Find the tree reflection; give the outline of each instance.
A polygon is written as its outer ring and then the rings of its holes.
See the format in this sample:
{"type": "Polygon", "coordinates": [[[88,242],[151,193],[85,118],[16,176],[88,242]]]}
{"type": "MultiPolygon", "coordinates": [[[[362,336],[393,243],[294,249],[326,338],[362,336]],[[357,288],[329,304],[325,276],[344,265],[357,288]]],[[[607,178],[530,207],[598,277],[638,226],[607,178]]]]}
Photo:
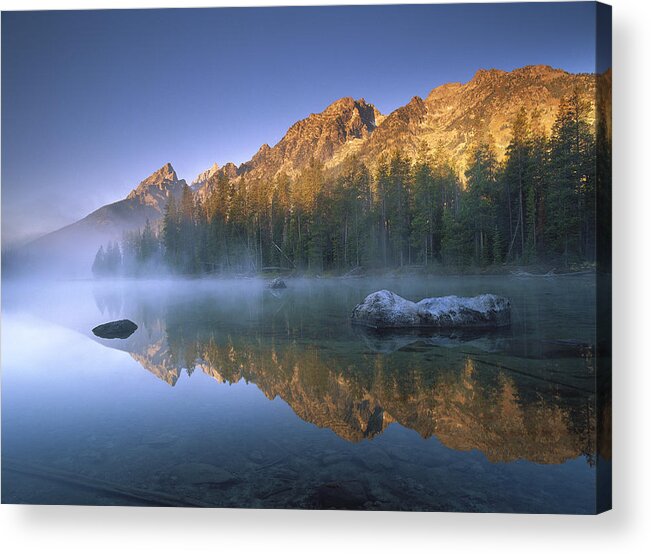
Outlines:
{"type": "MultiPolygon", "coordinates": [[[[540,463],[555,464],[583,455],[592,464],[595,454],[595,399],[592,391],[510,370],[515,361],[491,358],[491,362],[463,349],[411,343],[388,352],[375,351],[352,333],[344,339],[331,330],[324,332],[323,340],[313,340],[306,331],[304,316],[296,320],[276,310],[271,321],[263,315],[267,303],[259,298],[244,307],[245,316],[229,316],[229,304],[200,308],[191,302],[163,303],[164,307],[140,303],[141,314],[147,314],[144,332],[124,342],[124,348],[146,369],[173,387],[186,369],[188,378],[198,369],[222,384],[243,381],[255,384],[270,400],[278,397],[285,401],[301,419],[332,431],[345,440],[355,442],[377,437],[393,422],[415,431],[425,439],[436,436],[447,447],[464,451],[479,449],[492,462],[503,462],[524,459],[540,463]]],[[[562,361],[575,371],[587,373],[593,370],[584,356],[562,361]]]]}

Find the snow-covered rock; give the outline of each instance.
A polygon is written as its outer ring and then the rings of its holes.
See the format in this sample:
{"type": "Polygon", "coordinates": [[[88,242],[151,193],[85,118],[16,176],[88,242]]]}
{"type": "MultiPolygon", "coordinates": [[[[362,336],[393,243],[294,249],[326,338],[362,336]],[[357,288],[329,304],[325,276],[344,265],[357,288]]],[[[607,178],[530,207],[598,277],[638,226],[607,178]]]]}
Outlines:
{"type": "Polygon", "coordinates": [[[351,318],[353,323],[375,328],[437,328],[441,329],[478,328],[496,328],[510,325],[511,307],[509,299],[491,294],[485,294],[474,297],[466,297],[450,296],[424,299],[417,303],[407,300],[388,290],[381,290],[368,295],[365,300],[354,308],[351,318]]]}

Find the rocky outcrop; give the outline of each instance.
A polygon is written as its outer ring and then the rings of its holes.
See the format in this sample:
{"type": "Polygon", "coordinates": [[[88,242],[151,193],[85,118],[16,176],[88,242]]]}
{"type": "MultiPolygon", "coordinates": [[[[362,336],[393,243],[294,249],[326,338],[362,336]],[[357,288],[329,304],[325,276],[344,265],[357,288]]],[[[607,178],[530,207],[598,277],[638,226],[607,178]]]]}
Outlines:
{"type": "Polygon", "coordinates": [[[264,143],[250,161],[222,172],[232,180],[245,174],[250,178],[272,178],[282,172],[294,177],[313,160],[322,163],[327,168],[335,169],[350,155],[356,155],[372,168],[382,155],[397,149],[412,157],[421,152],[423,147],[431,151],[437,149],[455,162],[463,181],[467,155],[473,145],[489,140],[494,147],[499,160],[503,158],[512,135],[512,123],[521,108],[535,116],[535,123],[544,133],[550,133],[562,98],[576,91],[590,107],[594,108],[597,76],[589,74],[574,74],[544,65],[527,66],[508,72],[495,69],[479,70],[468,83],[448,83],[435,88],[424,98],[415,95],[408,103],[385,116],[363,99],[343,98],[334,102],[321,113],[312,114],[291,126],[283,138],[274,147],[264,143]]]}
{"type": "Polygon", "coordinates": [[[381,114],[375,107],[364,100],[345,97],[332,103],[322,112],[310,115],[291,126],[283,138],[274,147],[264,143],[250,161],[243,164],[234,172],[233,163],[224,167],[224,174],[230,178],[240,175],[245,175],[249,178],[272,178],[281,172],[291,176],[295,175],[308,166],[311,161],[326,163],[333,159],[341,148],[348,143],[367,139],[377,126],[381,114]]]}
{"type": "Polygon", "coordinates": [[[228,162],[221,168],[220,173],[226,177],[230,179],[234,179],[238,174],[238,169],[236,165],[232,162],[228,162]]]}
{"type": "Polygon", "coordinates": [[[575,90],[590,107],[594,109],[596,76],[589,74],[572,74],[562,70],[543,65],[521,67],[510,72],[493,69],[478,71],[468,83],[449,83],[435,88],[422,100],[416,97],[406,105],[397,109],[389,115],[359,150],[360,158],[371,165],[387,150],[399,149],[409,156],[416,156],[424,145],[430,151],[437,149],[456,163],[460,178],[464,179],[468,153],[474,145],[486,141],[492,144],[499,160],[503,159],[512,135],[512,123],[520,109],[524,108],[530,115],[535,114],[536,124],[546,134],[550,134],[561,100],[575,90]]]}
{"type": "Polygon", "coordinates": [[[162,167],[140,183],[127,197],[126,201],[135,201],[139,204],[149,206],[155,209],[159,214],[163,213],[165,207],[171,196],[179,197],[186,184],[185,180],[179,180],[175,171],[169,162],[162,167]]]}
{"type": "Polygon", "coordinates": [[[195,191],[205,185],[211,177],[219,172],[220,168],[216,162],[210,168],[200,173],[192,182],[190,187],[195,191]]]}
{"type": "Polygon", "coordinates": [[[510,325],[511,307],[509,299],[491,294],[485,294],[474,297],[466,297],[450,296],[434,298],[426,298],[416,303],[405,299],[390,291],[380,290],[367,296],[365,300],[354,308],[351,317],[352,323],[375,328],[415,328],[460,329],[496,328],[510,325]]]}

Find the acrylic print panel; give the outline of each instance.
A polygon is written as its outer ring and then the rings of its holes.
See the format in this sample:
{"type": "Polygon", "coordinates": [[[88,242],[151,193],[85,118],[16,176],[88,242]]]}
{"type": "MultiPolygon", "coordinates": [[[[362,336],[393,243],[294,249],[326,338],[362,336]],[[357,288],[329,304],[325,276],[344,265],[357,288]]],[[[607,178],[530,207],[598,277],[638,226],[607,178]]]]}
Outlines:
{"type": "Polygon", "coordinates": [[[33,12],[2,13],[2,503],[595,514],[610,507],[610,167],[611,123],[610,8],[599,3],[571,3],[33,12]]]}

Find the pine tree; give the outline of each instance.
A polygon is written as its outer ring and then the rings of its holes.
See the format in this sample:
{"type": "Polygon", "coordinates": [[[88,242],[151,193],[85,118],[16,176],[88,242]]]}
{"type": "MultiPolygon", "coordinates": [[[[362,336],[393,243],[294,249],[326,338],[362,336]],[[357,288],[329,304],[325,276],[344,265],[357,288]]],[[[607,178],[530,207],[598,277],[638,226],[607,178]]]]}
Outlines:
{"type": "Polygon", "coordinates": [[[595,141],[589,109],[576,93],[563,100],[549,139],[543,132],[539,113],[520,110],[512,123],[512,139],[500,163],[489,140],[471,148],[462,186],[458,167],[443,155],[444,147],[421,146],[414,160],[400,150],[380,157],[372,172],[359,158],[351,156],[331,170],[312,159],[298,175],[279,174],[271,181],[244,174],[231,180],[221,172],[212,176],[201,196],[185,187],[179,198],[170,197],[159,228],[147,221],[142,229],[125,233],[121,246],[111,243],[99,249],[92,267],[94,275],[147,274],[161,262],[174,272],[185,274],[256,271],[268,266],[290,267],[312,271],[345,271],[355,266],[399,267],[416,262],[425,265],[439,262],[453,266],[482,265],[518,261],[526,263],[538,260],[594,260],[596,240],[594,229],[597,201],[597,147],[609,153],[607,140],[595,141]]]}
{"type": "Polygon", "coordinates": [[[547,215],[546,242],[556,254],[561,254],[566,264],[573,260],[586,254],[589,249],[588,245],[593,239],[587,235],[587,228],[592,228],[594,221],[594,139],[587,123],[587,107],[576,91],[561,102],[558,115],[552,131],[550,155],[550,185],[548,190],[546,211],[547,215]]]}
{"type": "Polygon", "coordinates": [[[471,163],[466,173],[467,185],[465,193],[465,209],[468,214],[473,214],[470,219],[474,232],[474,261],[479,264],[487,265],[494,256],[489,245],[489,241],[496,224],[496,207],[498,190],[496,180],[496,158],[492,148],[487,144],[482,144],[474,150],[471,156],[471,163]]]}
{"type": "Polygon", "coordinates": [[[106,257],[103,246],[101,244],[93,261],[92,268],[92,272],[96,277],[106,275],[106,257]]]}

